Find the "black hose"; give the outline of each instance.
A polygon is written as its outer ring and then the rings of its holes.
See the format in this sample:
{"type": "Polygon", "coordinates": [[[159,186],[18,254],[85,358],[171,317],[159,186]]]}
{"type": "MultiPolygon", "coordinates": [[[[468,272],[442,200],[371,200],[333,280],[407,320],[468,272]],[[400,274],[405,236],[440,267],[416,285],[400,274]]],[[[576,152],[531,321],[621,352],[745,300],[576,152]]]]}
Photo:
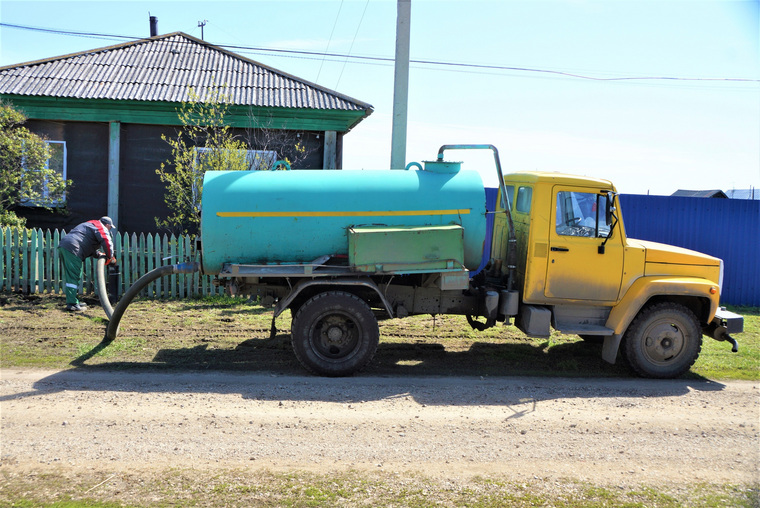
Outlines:
{"type": "Polygon", "coordinates": [[[105,340],[110,341],[114,340],[118,334],[120,321],[126,309],[131,302],[145,286],[157,279],[164,276],[174,274],[184,274],[196,272],[201,268],[199,262],[190,262],[173,265],[168,265],[154,269],[141,277],[127,290],[113,310],[106,332],[105,340]]]}

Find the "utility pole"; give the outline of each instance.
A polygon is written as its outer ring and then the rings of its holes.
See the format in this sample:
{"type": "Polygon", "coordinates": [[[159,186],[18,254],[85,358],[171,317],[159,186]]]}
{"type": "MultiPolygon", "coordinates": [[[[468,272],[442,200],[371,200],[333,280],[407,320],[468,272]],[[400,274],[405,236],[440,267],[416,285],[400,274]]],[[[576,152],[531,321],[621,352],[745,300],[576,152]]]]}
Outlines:
{"type": "Polygon", "coordinates": [[[204,28],[208,21],[209,20],[198,21],[198,27],[202,28],[201,29],[201,39],[204,40],[204,28]]]}
{"type": "Polygon", "coordinates": [[[390,169],[404,169],[406,162],[407,120],[408,87],[409,71],[410,37],[410,22],[411,0],[397,0],[397,29],[395,59],[394,95],[393,114],[391,156],[390,169]]]}

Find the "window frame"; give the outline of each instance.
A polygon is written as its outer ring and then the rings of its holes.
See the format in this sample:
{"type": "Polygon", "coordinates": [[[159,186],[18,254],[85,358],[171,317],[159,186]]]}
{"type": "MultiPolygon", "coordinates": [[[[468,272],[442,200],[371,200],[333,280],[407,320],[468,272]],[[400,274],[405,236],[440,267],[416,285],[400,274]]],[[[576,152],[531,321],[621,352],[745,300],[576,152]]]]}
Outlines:
{"type": "MultiPolygon", "coordinates": [[[[205,153],[212,152],[215,148],[193,146],[194,155],[193,160],[193,169],[194,173],[192,183],[192,193],[193,207],[199,210],[200,204],[200,197],[198,187],[199,176],[196,172],[200,154],[205,153]]],[[[254,171],[257,160],[261,157],[266,157],[269,163],[269,170],[277,160],[277,151],[271,150],[239,149],[239,151],[245,151],[248,164],[248,171],[254,171]]]]}
{"type": "Polygon", "coordinates": [[[613,228],[613,224],[606,221],[610,218],[606,214],[608,195],[586,190],[563,189],[556,192],[555,196],[555,221],[554,230],[556,235],[566,237],[571,236],[593,238],[608,238],[613,228]],[[585,213],[578,195],[594,196],[594,200],[589,214],[585,213]],[[593,226],[585,223],[589,218],[594,222],[593,226]],[[568,215],[568,209],[572,209],[572,214],[568,215]],[[566,216],[560,216],[561,210],[566,216]],[[576,218],[580,220],[571,224],[576,218]],[[605,232],[601,226],[606,226],[605,232]],[[592,232],[594,234],[586,234],[592,232]],[[564,200],[561,206],[559,205],[564,200]]]}
{"type": "MultiPolygon", "coordinates": [[[[46,181],[40,191],[44,201],[38,201],[30,199],[25,199],[21,201],[21,205],[28,207],[52,207],[56,208],[65,206],[67,199],[67,195],[65,191],[59,200],[47,202],[46,199],[49,195],[46,181]]],[[[51,151],[50,145],[62,145],[61,170],[59,173],[65,182],[67,179],[67,144],[65,140],[43,140],[48,147],[48,150],[51,151]]],[[[53,157],[52,151],[50,155],[46,161],[44,170],[50,170],[50,162],[53,157]]],[[[26,167],[26,161],[22,157],[22,171],[25,174],[31,170],[26,167]]]]}
{"type": "Polygon", "coordinates": [[[520,213],[529,214],[531,210],[532,206],[532,201],[533,187],[524,185],[518,187],[514,205],[514,210],[520,213]],[[525,205],[527,202],[527,208],[525,205]]]}

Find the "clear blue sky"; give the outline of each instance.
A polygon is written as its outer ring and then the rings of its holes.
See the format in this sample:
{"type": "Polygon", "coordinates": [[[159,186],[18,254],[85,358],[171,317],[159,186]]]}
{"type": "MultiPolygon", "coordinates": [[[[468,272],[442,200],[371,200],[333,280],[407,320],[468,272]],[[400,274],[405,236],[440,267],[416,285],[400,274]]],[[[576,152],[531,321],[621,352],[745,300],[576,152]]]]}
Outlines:
{"type": "MultiPolygon", "coordinates": [[[[622,193],[670,194],[677,189],[723,189],[760,187],[760,0],[676,0],[454,1],[412,0],[411,59],[559,71],[599,78],[655,77],[718,78],[714,80],[646,80],[600,81],[545,73],[412,63],[410,74],[407,161],[433,160],[440,145],[454,143],[490,143],[498,146],[505,172],[524,170],[561,171],[611,179],[622,193]],[[755,81],[724,81],[720,78],[738,78],[755,81]]],[[[209,2],[194,1],[1,1],[0,22],[61,30],[140,37],[149,36],[149,14],[157,16],[159,33],[182,31],[200,38],[199,21],[207,20],[203,37],[212,44],[322,52],[394,58],[396,0],[264,1],[209,2]]],[[[383,169],[389,166],[393,88],[393,64],[232,49],[242,55],[372,104],[376,111],[344,138],[344,168],[383,169]]],[[[0,65],[8,65],[111,45],[125,40],[50,34],[0,26],[0,65]]],[[[452,159],[464,159],[467,169],[485,168],[487,181],[492,184],[490,156],[452,153],[452,159]]]]}

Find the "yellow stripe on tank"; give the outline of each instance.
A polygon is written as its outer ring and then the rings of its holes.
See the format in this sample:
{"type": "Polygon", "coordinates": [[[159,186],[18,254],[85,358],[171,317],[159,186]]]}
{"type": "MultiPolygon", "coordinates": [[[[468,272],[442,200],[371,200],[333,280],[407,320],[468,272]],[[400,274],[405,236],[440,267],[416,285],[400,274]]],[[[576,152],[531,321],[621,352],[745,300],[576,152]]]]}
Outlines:
{"type": "Polygon", "coordinates": [[[418,210],[396,211],[302,211],[296,212],[284,211],[262,212],[217,212],[216,216],[229,218],[232,217],[244,217],[248,218],[265,217],[339,217],[362,216],[411,216],[434,215],[465,215],[470,214],[470,209],[449,209],[447,210],[418,210]]]}

